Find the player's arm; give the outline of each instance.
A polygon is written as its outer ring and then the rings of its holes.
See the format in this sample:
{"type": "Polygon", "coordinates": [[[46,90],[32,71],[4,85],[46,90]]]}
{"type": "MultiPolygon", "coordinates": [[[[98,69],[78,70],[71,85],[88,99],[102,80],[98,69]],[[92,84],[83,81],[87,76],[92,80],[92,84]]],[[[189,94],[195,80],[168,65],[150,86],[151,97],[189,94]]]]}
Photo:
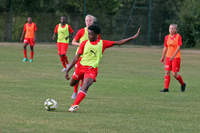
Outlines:
{"type": "Polygon", "coordinates": [[[72,41],[72,45],[75,45],[80,46],[80,44],[76,39],[75,41],[75,37],[72,41]]]}
{"type": "Polygon", "coordinates": [[[70,79],[69,76],[69,74],[68,74],[71,69],[72,69],[79,59],[81,54],[77,53],[73,59],[72,61],[67,68],[65,77],[68,81],[70,79]]]}
{"type": "Polygon", "coordinates": [[[58,34],[54,32],[52,38],[52,40],[55,40],[56,34],[58,34]]]}
{"type": "Polygon", "coordinates": [[[162,52],[162,56],[160,60],[161,63],[165,62],[164,61],[164,59],[168,49],[167,47],[164,47],[162,52]]]}
{"type": "Polygon", "coordinates": [[[54,30],[53,37],[52,35],[52,40],[55,40],[56,35],[58,31],[58,26],[60,25],[57,24],[54,30]]]}
{"type": "Polygon", "coordinates": [[[134,35],[128,38],[117,41],[116,42],[115,40],[113,45],[120,45],[125,44],[125,43],[138,37],[140,32],[140,28],[139,26],[137,33],[134,35]]]}
{"type": "Polygon", "coordinates": [[[179,46],[181,45],[178,45],[176,50],[174,54],[170,59],[171,62],[175,57],[179,51],[181,47],[179,46]]]}
{"type": "Polygon", "coordinates": [[[25,34],[25,27],[26,29],[25,24],[24,26],[20,40],[21,41],[23,41],[25,34]]]}

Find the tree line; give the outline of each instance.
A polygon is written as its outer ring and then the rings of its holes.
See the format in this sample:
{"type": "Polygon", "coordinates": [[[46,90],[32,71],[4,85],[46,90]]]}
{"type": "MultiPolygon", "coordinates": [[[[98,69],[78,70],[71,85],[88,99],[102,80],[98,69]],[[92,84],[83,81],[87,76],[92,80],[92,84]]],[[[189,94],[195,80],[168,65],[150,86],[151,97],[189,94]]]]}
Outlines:
{"type": "MultiPolygon", "coordinates": [[[[130,11],[134,3],[136,7],[133,12],[132,17],[137,16],[138,23],[142,23],[142,20],[145,20],[148,14],[148,10],[142,8],[144,7],[148,7],[150,0],[1,0],[0,7],[0,13],[7,13],[10,15],[5,15],[5,19],[0,20],[0,22],[4,22],[7,26],[7,29],[11,28],[11,31],[22,28],[22,24],[18,29],[16,26],[20,24],[16,24],[14,28],[10,24],[11,21],[13,21],[13,17],[14,15],[16,20],[18,18],[15,16],[23,16],[23,23],[27,16],[35,16],[43,14],[51,14],[48,18],[55,19],[50,17],[53,13],[53,17],[57,16],[66,15],[73,16],[74,14],[78,14],[83,17],[75,18],[80,21],[79,25],[83,26],[84,24],[83,18],[88,13],[92,14],[100,18],[99,22],[108,30],[107,33],[112,34],[110,33],[116,32],[118,27],[123,27],[125,26],[119,26],[127,22],[127,19],[130,15],[130,11]],[[116,31],[112,31],[115,27],[116,31]],[[121,23],[117,22],[121,20],[121,23]]],[[[152,0],[152,9],[151,22],[152,26],[151,35],[152,33],[151,40],[160,40],[159,44],[163,41],[164,35],[168,34],[168,27],[170,23],[177,23],[180,34],[183,35],[184,47],[191,47],[200,46],[200,0],[152,0]]],[[[4,40],[8,40],[10,35],[9,30],[4,30],[4,32],[1,36],[5,35],[4,40]]],[[[18,36],[19,33],[15,33],[14,36],[18,36]]],[[[144,26],[144,30],[148,27],[144,26]]],[[[56,24],[53,21],[52,24],[56,24]]]]}

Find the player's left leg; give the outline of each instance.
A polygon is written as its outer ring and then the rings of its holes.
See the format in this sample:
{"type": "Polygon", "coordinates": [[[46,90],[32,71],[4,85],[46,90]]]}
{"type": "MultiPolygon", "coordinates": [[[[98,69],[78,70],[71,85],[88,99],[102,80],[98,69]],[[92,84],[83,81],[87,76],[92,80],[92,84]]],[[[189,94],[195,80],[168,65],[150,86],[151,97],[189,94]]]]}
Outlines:
{"type": "Polygon", "coordinates": [[[31,53],[31,59],[29,61],[31,64],[33,61],[34,54],[34,50],[35,40],[33,38],[30,38],[29,41],[31,53]]]}
{"type": "Polygon", "coordinates": [[[180,62],[181,62],[180,58],[175,58],[172,62],[172,72],[173,78],[174,76],[176,80],[177,79],[181,85],[181,91],[184,92],[186,87],[186,83],[184,83],[184,82],[181,75],[178,73],[180,70],[180,62]]]}
{"type": "Polygon", "coordinates": [[[34,46],[32,45],[30,45],[31,55],[31,59],[29,61],[31,64],[33,62],[34,52],[34,46]]]}

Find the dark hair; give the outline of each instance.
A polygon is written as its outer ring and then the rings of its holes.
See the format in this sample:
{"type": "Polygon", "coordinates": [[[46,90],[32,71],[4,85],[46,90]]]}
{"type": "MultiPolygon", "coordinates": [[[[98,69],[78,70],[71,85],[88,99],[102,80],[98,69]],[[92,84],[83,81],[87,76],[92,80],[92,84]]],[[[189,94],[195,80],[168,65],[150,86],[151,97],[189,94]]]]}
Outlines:
{"type": "Polygon", "coordinates": [[[92,25],[87,28],[92,31],[96,34],[100,34],[101,32],[101,30],[99,26],[95,24],[92,25]]]}

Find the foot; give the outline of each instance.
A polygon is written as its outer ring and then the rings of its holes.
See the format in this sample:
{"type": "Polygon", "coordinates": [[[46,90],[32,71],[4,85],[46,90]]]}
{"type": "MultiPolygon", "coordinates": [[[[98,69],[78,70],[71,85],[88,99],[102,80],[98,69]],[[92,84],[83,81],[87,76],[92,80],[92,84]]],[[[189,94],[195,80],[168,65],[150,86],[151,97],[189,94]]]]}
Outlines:
{"type": "Polygon", "coordinates": [[[28,61],[31,63],[34,61],[31,59],[28,61]]]}
{"type": "Polygon", "coordinates": [[[68,110],[68,112],[74,112],[78,110],[79,109],[79,105],[72,105],[68,110]]]}
{"type": "Polygon", "coordinates": [[[186,88],[186,83],[184,83],[181,87],[181,91],[184,92],[186,88]]]}
{"type": "Polygon", "coordinates": [[[169,90],[165,88],[161,90],[159,91],[161,92],[169,92],[169,90]]]}
{"type": "Polygon", "coordinates": [[[28,60],[28,58],[24,58],[23,61],[23,62],[27,62],[28,60]]]}
{"type": "Polygon", "coordinates": [[[64,67],[61,71],[62,72],[64,72],[68,69],[65,68],[64,67]]]}
{"type": "Polygon", "coordinates": [[[77,95],[77,93],[73,93],[71,97],[71,99],[76,99],[77,95]]]}

